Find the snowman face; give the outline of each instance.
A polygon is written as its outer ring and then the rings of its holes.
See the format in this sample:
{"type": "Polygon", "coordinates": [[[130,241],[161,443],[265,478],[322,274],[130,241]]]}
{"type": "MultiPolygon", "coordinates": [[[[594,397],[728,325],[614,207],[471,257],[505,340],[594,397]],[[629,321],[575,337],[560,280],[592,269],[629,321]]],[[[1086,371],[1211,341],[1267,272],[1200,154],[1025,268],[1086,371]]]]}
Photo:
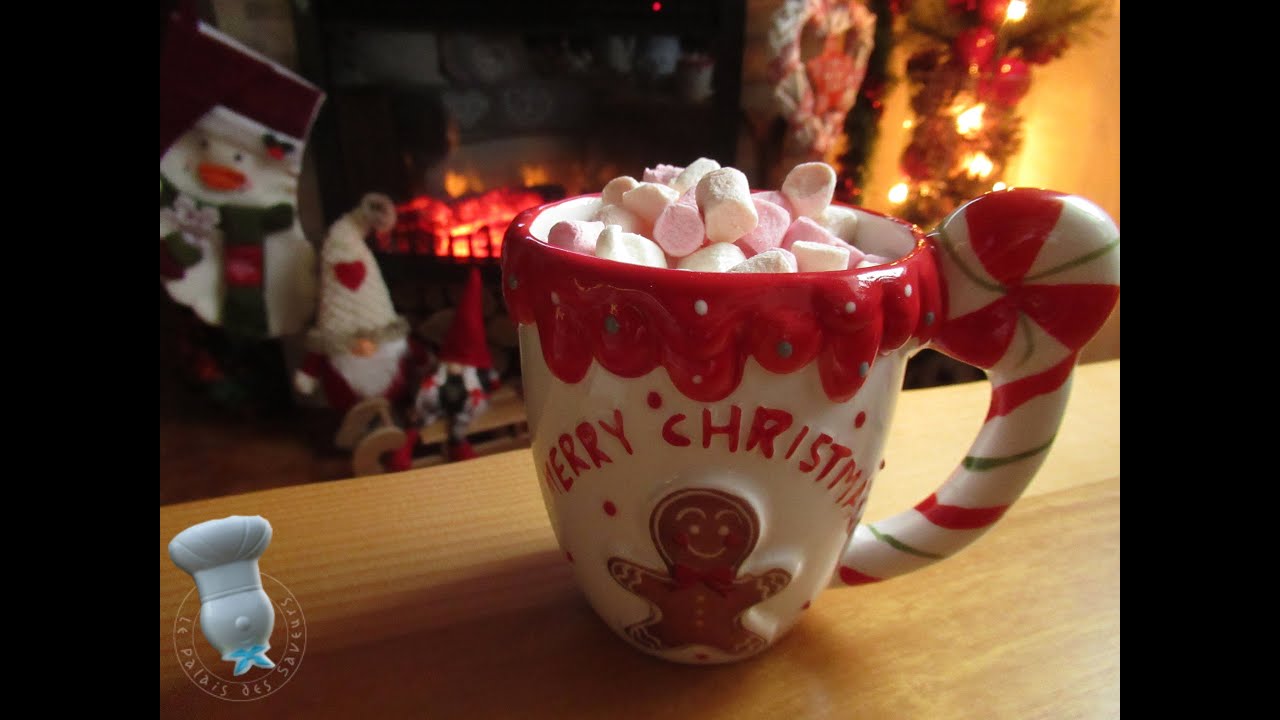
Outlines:
{"type": "Polygon", "coordinates": [[[285,157],[275,157],[264,138],[274,137],[268,129],[225,110],[217,110],[210,113],[176,141],[161,159],[161,172],[183,192],[210,203],[233,203],[256,205],[291,201],[296,189],[296,175],[285,157]]]}

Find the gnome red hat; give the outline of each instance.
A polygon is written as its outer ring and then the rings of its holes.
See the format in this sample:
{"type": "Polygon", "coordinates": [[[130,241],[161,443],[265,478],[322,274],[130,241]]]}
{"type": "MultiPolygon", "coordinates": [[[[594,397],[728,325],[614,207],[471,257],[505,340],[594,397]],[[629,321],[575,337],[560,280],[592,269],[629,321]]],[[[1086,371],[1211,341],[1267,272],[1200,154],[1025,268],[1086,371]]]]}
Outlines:
{"type": "Polygon", "coordinates": [[[208,119],[230,127],[242,125],[237,131],[257,135],[250,140],[263,144],[265,151],[297,172],[301,165],[301,147],[325,96],[320,89],[289,70],[204,24],[187,11],[183,9],[171,14],[161,53],[160,74],[160,155],[164,155],[174,142],[207,114],[215,110],[230,117],[208,119]]]}
{"type": "Polygon", "coordinates": [[[482,303],[483,290],[479,269],[473,265],[470,270],[468,281],[460,300],[453,323],[445,338],[439,357],[442,362],[455,363],[480,368],[492,368],[492,361],[487,342],[483,318],[482,303]]]}

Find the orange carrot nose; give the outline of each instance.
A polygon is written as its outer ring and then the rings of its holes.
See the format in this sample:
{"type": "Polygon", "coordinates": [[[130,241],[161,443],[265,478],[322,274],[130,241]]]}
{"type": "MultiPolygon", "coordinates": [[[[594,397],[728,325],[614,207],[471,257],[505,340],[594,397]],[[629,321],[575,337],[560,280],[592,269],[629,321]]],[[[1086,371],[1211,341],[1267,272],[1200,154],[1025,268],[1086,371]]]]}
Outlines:
{"type": "Polygon", "coordinates": [[[201,163],[198,167],[198,176],[202,183],[207,187],[214,190],[227,191],[239,189],[246,183],[246,176],[233,168],[218,164],[210,163],[201,163]]]}

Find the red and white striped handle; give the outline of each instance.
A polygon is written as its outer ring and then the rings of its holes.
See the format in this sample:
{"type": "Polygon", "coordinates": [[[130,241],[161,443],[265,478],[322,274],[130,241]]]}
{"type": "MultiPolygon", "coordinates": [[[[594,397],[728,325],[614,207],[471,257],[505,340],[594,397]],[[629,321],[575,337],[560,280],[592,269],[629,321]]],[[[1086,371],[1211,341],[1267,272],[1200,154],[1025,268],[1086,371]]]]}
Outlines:
{"type": "Polygon", "coordinates": [[[968,453],[938,490],[910,510],[856,528],[833,578],[832,585],[864,584],[907,573],[952,555],[982,535],[1017,500],[1044,461],[1063,418],[1079,349],[1100,329],[1119,299],[1119,230],[1099,207],[1082,198],[1043,190],[1013,189],[975,199],[952,213],[930,237],[935,246],[947,295],[947,318],[929,347],[985,370],[992,385],[991,404],[983,426],[968,453]]]}

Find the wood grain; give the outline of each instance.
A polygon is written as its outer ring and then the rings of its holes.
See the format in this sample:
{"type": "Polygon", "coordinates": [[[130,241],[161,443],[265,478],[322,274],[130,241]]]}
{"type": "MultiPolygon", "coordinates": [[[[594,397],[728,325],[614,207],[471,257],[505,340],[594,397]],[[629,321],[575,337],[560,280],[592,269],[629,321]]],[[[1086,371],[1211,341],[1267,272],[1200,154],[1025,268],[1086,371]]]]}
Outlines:
{"type": "MultiPolygon", "coordinates": [[[[1119,716],[1119,361],[1081,367],[1058,443],[1026,496],[982,540],[951,560],[887,583],[824,593],[793,632],[763,656],[733,665],[699,669],[669,664],[633,651],[596,618],[574,586],[548,526],[527,449],[424,470],[162,507],[160,513],[161,716],[166,717],[711,717],[1095,718],[1119,716]],[[308,647],[304,661],[289,684],[260,702],[229,703],[207,696],[182,675],[172,645],[173,618],[193,582],[167,558],[167,541],[188,524],[231,514],[261,514],[272,520],[276,538],[261,561],[262,571],[286,583],[306,610],[308,647]]],[[[982,384],[908,392],[900,402],[887,467],[873,496],[869,518],[903,508],[929,492],[964,452],[985,411],[987,390],[982,384]]]]}

